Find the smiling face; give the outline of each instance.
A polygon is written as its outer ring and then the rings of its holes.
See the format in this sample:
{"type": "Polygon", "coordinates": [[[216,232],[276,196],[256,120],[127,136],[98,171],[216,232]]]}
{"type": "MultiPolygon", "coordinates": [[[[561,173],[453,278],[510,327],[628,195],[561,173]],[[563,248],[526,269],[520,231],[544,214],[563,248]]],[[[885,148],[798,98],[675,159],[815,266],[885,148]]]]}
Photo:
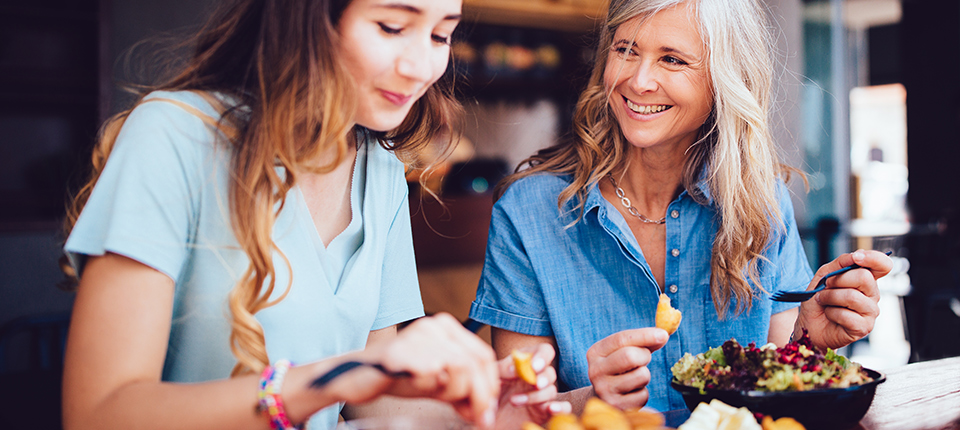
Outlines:
{"type": "Polygon", "coordinates": [[[358,110],[354,119],[357,124],[375,131],[388,131],[400,125],[415,102],[443,75],[450,57],[450,39],[461,17],[461,0],[353,0],[344,11],[337,26],[340,39],[338,50],[357,85],[358,110]]]}
{"type": "Polygon", "coordinates": [[[604,71],[604,83],[609,95],[608,102],[626,138],[634,147],[647,148],[662,145],[674,145],[683,151],[696,140],[699,129],[708,117],[713,106],[713,100],[706,60],[707,51],[701,39],[695,20],[695,10],[689,1],[675,7],[666,9],[646,19],[636,17],[619,26],[615,33],[604,71]]]}

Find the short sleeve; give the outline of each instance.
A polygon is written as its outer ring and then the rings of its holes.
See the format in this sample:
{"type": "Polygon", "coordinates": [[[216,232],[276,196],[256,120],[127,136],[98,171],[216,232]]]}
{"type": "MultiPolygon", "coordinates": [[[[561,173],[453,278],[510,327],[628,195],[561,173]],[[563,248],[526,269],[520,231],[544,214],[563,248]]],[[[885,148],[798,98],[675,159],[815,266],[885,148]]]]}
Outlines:
{"type": "Polygon", "coordinates": [[[507,213],[515,193],[507,192],[493,208],[484,265],[475,301],[471,305],[470,318],[476,321],[509,331],[536,336],[550,336],[554,335],[546,309],[544,298],[535,272],[517,229],[507,213]]]}
{"type": "Polygon", "coordinates": [[[413,243],[409,205],[405,182],[401,181],[404,189],[398,211],[395,214],[387,235],[387,240],[383,263],[382,280],[379,311],[373,325],[372,330],[377,330],[425,315],[420,294],[413,243]]]}
{"type": "MultiPolygon", "coordinates": [[[[811,269],[804,250],[802,244],[795,218],[794,210],[788,189],[783,183],[779,183],[778,190],[778,199],[785,229],[780,237],[778,251],[776,257],[779,282],[776,283],[777,290],[794,291],[804,291],[813,277],[813,273],[811,269]]],[[[774,302],[771,311],[775,314],[797,307],[800,303],[782,302],[774,302]]]]}
{"type": "Polygon", "coordinates": [[[82,273],[85,257],[103,255],[108,252],[122,255],[154,268],[176,281],[187,256],[198,204],[198,188],[203,164],[201,146],[210,142],[212,133],[199,118],[170,103],[162,102],[145,102],[133,110],[123,125],[107,162],[65,245],[65,251],[78,273],[82,273]]]}

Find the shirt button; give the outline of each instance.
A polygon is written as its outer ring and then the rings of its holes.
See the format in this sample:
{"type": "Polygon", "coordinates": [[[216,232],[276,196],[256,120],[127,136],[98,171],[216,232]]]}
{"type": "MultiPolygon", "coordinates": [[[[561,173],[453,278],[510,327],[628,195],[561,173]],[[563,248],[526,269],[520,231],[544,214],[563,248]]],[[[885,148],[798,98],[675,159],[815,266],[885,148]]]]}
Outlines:
{"type": "Polygon", "coordinates": [[[676,285],[670,285],[669,288],[670,293],[677,293],[678,289],[678,286],[676,285]]]}
{"type": "Polygon", "coordinates": [[[671,251],[671,255],[674,257],[678,257],[680,253],[679,249],[674,249],[671,251]]]}
{"type": "Polygon", "coordinates": [[[677,210],[672,210],[670,216],[675,219],[679,217],[679,211],[677,210]]]}

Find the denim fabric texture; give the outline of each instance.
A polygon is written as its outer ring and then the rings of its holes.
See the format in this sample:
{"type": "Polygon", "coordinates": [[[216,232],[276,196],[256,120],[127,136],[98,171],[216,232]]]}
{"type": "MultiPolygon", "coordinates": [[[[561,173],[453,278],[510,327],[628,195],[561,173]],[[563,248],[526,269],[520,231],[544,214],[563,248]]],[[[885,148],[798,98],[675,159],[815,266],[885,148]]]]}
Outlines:
{"type": "MultiPolygon", "coordinates": [[[[561,392],[590,385],[585,352],[597,341],[622,330],[653,326],[659,293],[664,289],[683,318],[678,330],[663,348],[652,354],[649,406],[662,411],[685,408],[682,397],[668,385],[672,377],[670,367],[685,353],[698,354],[733,337],[742,343],[766,344],[771,315],[791,309],[799,304],[774,302],[754,286],[756,294],[750,311],[735,316],[735,303],[731,303],[726,319],[719,319],[709,291],[712,246],[718,227],[718,213],[702,185],[708,204],[699,204],[684,190],[667,208],[665,280],[666,288],[659,288],[636,240],[619,211],[594,186],[587,195],[583,218],[571,226],[576,218],[572,201],[558,209],[557,196],[569,183],[570,177],[540,174],[514,182],[493,208],[484,268],[470,316],[474,320],[517,333],[555,338],[558,346],[558,385],[561,392]]],[[[803,251],[786,185],[778,185],[779,204],[786,229],[775,233],[759,266],[761,285],[769,292],[805,289],[814,275],[803,251]]]]}

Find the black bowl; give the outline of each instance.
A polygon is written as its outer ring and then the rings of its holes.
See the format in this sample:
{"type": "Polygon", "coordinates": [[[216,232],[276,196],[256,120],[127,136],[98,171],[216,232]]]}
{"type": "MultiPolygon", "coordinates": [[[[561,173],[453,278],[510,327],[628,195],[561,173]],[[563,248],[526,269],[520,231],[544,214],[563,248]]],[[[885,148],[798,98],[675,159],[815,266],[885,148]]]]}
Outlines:
{"type": "Polygon", "coordinates": [[[874,397],[877,385],[885,381],[885,375],[880,372],[864,368],[866,372],[874,381],[846,388],[836,388],[793,392],[743,391],[707,389],[703,395],[698,388],[682,385],[675,378],[670,385],[681,393],[688,408],[693,411],[700,402],[708,403],[714,398],[736,407],[746,407],[752,412],[771,416],[775,418],[792,417],[805,426],[808,430],[827,429],[848,429],[856,425],[866,413],[874,397]]]}

